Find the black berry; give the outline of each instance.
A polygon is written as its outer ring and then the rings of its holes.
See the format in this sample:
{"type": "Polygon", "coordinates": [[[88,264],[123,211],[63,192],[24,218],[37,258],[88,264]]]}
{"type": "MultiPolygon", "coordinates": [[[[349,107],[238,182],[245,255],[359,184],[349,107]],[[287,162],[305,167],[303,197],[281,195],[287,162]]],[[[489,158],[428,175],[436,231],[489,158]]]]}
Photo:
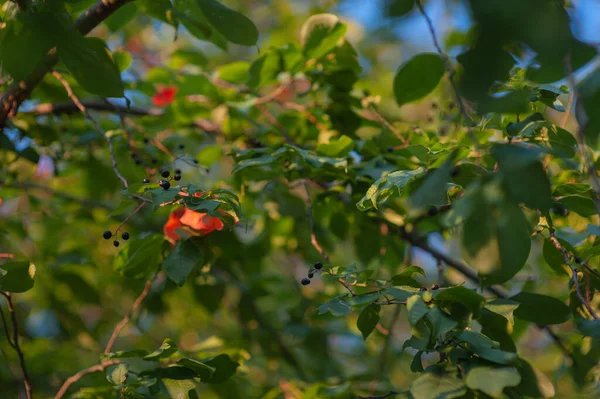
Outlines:
{"type": "Polygon", "coordinates": [[[149,143],[149,139],[148,138],[144,138],[143,141],[146,145],[147,144],[149,143]]]}
{"type": "Polygon", "coordinates": [[[144,178],[143,181],[144,184],[146,184],[150,183],[150,180],[148,178],[144,178]]]}
{"type": "Polygon", "coordinates": [[[118,247],[120,243],[118,242],[120,241],[115,240],[114,242],[113,240],[113,245],[116,247],[118,247]]]}
{"type": "Polygon", "coordinates": [[[308,278],[304,278],[301,280],[301,284],[303,285],[307,285],[310,284],[310,279],[308,278]]]}
{"type": "Polygon", "coordinates": [[[429,208],[427,213],[429,216],[433,216],[437,214],[438,213],[438,209],[437,208],[432,206],[432,207],[429,208]]]}
{"type": "Polygon", "coordinates": [[[175,169],[174,173],[177,174],[181,174],[181,170],[179,169],[175,169]]]}
{"type": "Polygon", "coordinates": [[[195,164],[198,164],[198,161],[197,160],[193,160],[194,165],[195,164]]]}
{"type": "Polygon", "coordinates": [[[457,166],[453,168],[451,172],[451,176],[454,177],[458,176],[458,175],[460,172],[460,168],[457,166]]]}
{"type": "Polygon", "coordinates": [[[179,181],[181,179],[181,175],[179,174],[175,174],[173,178],[175,179],[173,180],[179,181]]]}
{"type": "Polygon", "coordinates": [[[418,290],[423,291],[427,291],[427,288],[423,287],[422,287],[418,290]]]}
{"type": "Polygon", "coordinates": [[[308,278],[313,278],[314,277],[314,273],[309,273],[308,276],[308,278]]]}
{"type": "Polygon", "coordinates": [[[317,270],[322,269],[323,265],[321,262],[316,262],[314,265],[314,266],[317,270]]]}
{"type": "Polygon", "coordinates": [[[127,232],[123,232],[122,235],[122,239],[124,240],[128,240],[130,238],[130,234],[127,232]]]}
{"type": "Polygon", "coordinates": [[[393,152],[394,151],[393,147],[389,146],[391,147],[387,147],[387,152],[393,152]]]}
{"type": "Polygon", "coordinates": [[[137,165],[141,165],[142,162],[140,161],[142,160],[136,159],[135,160],[135,164],[137,165]]]}
{"type": "Polygon", "coordinates": [[[437,290],[439,289],[439,285],[435,284],[431,287],[431,290],[437,290]]]}
{"type": "Polygon", "coordinates": [[[186,147],[182,144],[181,144],[178,146],[180,150],[186,149],[184,148],[186,147]]]}
{"type": "Polygon", "coordinates": [[[160,181],[159,179],[158,185],[162,187],[166,182],[166,181],[161,179],[160,181]]]}
{"type": "Polygon", "coordinates": [[[103,233],[103,238],[107,240],[111,238],[112,236],[112,232],[108,230],[103,233]]]}
{"type": "Polygon", "coordinates": [[[169,190],[170,186],[170,183],[167,181],[166,180],[162,186],[165,191],[168,190],[169,190]]]}
{"type": "Polygon", "coordinates": [[[133,151],[130,155],[133,159],[136,159],[137,157],[137,153],[136,155],[133,151]]]}
{"type": "Polygon", "coordinates": [[[155,164],[159,161],[155,158],[152,158],[151,160],[152,164],[155,164]]]}
{"type": "Polygon", "coordinates": [[[161,176],[165,178],[169,177],[170,176],[170,172],[167,170],[165,170],[161,172],[161,176]]]}
{"type": "Polygon", "coordinates": [[[581,264],[582,263],[582,259],[580,257],[576,256],[574,256],[574,261],[579,264],[581,264]]]}

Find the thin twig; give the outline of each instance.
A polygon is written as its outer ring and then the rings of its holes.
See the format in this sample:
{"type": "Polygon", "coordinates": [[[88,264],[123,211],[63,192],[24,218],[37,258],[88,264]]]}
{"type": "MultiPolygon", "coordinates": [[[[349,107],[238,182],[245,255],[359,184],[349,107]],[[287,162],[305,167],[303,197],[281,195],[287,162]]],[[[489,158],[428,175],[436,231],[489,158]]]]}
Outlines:
{"type": "Polygon", "coordinates": [[[598,214],[600,212],[600,180],[598,176],[598,172],[595,167],[594,163],[589,154],[585,141],[585,131],[589,121],[582,103],[578,87],[573,74],[573,70],[571,60],[571,54],[569,53],[564,60],[568,83],[572,88],[575,105],[576,117],[578,121],[578,128],[576,134],[578,145],[586,166],[587,172],[590,178],[595,194],[595,203],[598,214]]]}
{"type": "Polygon", "coordinates": [[[576,294],[579,299],[584,306],[595,320],[599,319],[597,315],[589,302],[585,298],[581,291],[578,278],[578,270],[572,263],[570,259],[569,255],[567,251],[559,241],[555,234],[555,230],[553,226],[552,221],[548,214],[546,217],[549,224],[549,228],[550,240],[556,249],[560,251],[563,256],[565,262],[571,270],[572,275],[572,279],[576,294]]]}
{"type": "Polygon", "coordinates": [[[399,392],[398,392],[391,391],[387,393],[382,395],[376,396],[359,396],[358,399],[383,399],[400,394],[399,392]]]}
{"type": "Polygon", "coordinates": [[[454,79],[455,71],[451,65],[449,57],[444,52],[438,41],[434,26],[432,21],[422,5],[420,0],[416,0],[416,4],[420,12],[425,19],[433,41],[433,43],[437,51],[444,61],[449,75],[449,80],[453,89],[456,99],[458,103],[460,112],[468,124],[471,124],[471,119],[468,114],[465,105],[458,89],[458,87],[454,79]]]}
{"type": "MultiPolygon", "coordinates": [[[[328,263],[330,263],[330,258],[322,247],[319,243],[316,237],[316,230],[314,220],[312,214],[312,203],[309,191],[306,182],[302,182],[305,190],[306,196],[305,202],[306,206],[306,212],[310,227],[311,233],[311,243],[315,249],[319,252],[324,260],[328,263]]],[[[357,296],[355,292],[349,283],[342,278],[337,276],[336,280],[353,296],[357,296]]]]}
{"type": "Polygon", "coordinates": [[[96,372],[101,372],[110,366],[115,365],[121,363],[121,361],[117,359],[113,359],[107,360],[99,364],[89,367],[85,369],[81,370],[72,376],[67,378],[57,393],[54,397],[54,399],[61,399],[65,394],[71,385],[75,383],[79,380],[86,375],[96,372]]]}
{"type": "Polygon", "coordinates": [[[147,202],[141,202],[135,210],[121,222],[115,231],[116,232],[118,232],[126,222],[130,219],[136,214],[143,208],[143,206],[147,204],[147,202]]]}
{"type": "Polygon", "coordinates": [[[2,307],[0,307],[0,317],[2,320],[3,327],[5,332],[5,335],[10,346],[14,348],[15,348],[15,346],[11,339],[8,327],[8,325],[3,312],[2,307]]]}
{"type": "MultiPolygon", "coordinates": [[[[115,111],[121,113],[139,116],[159,116],[163,115],[163,111],[156,108],[145,108],[134,106],[129,107],[119,104],[112,103],[107,100],[102,101],[93,99],[80,100],[80,102],[87,110],[102,111],[115,111]]],[[[73,102],[61,102],[57,103],[43,103],[38,105],[31,110],[22,113],[30,113],[41,116],[42,115],[55,114],[55,115],[76,113],[80,111],[79,107],[73,102]]]]}
{"type": "Polygon", "coordinates": [[[573,104],[574,96],[573,92],[569,95],[568,102],[561,124],[561,128],[565,128],[568,122],[569,117],[571,112],[571,109],[573,104]]]}
{"type": "Polygon", "coordinates": [[[99,133],[105,138],[108,144],[111,158],[112,162],[112,168],[116,175],[122,182],[125,188],[128,188],[128,182],[122,175],[119,171],[117,167],[117,162],[115,157],[113,145],[111,140],[103,130],[96,120],[93,118],[89,112],[74,93],[71,88],[69,83],[65,80],[59,72],[53,70],[52,74],[64,87],[70,99],[74,102],[77,107],[85,116],[89,120],[90,120],[97,131],[99,133]]]}
{"type": "Polygon", "coordinates": [[[387,129],[391,131],[399,140],[401,140],[404,145],[408,145],[410,141],[403,137],[399,131],[377,111],[373,105],[369,105],[369,109],[380,123],[387,127],[387,129]]]}
{"type": "Polygon", "coordinates": [[[24,354],[20,346],[19,339],[19,326],[15,310],[13,305],[11,293],[7,292],[0,292],[6,298],[7,302],[8,310],[10,314],[13,327],[13,338],[12,336],[13,343],[13,347],[18,355],[19,359],[20,366],[22,371],[24,384],[27,398],[30,399],[32,398],[32,391],[30,379],[26,367],[24,354]]]}
{"type": "Polygon", "coordinates": [[[152,285],[156,278],[156,275],[155,277],[147,281],[143,290],[140,294],[136,299],[131,309],[115,327],[107,344],[104,350],[104,354],[109,354],[120,332],[125,326],[129,321],[132,315],[141,305],[144,300],[148,294],[152,285]]]}

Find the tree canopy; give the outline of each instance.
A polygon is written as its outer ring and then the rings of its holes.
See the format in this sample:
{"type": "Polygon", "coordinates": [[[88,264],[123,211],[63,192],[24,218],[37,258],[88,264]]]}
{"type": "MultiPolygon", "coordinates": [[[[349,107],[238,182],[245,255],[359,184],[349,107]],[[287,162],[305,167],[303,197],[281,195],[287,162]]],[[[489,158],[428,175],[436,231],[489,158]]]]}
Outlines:
{"type": "Polygon", "coordinates": [[[269,0],[0,0],[0,398],[259,398],[263,399],[372,398],[512,398],[597,397],[600,393],[600,139],[598,45],[582,37],[580,16],[588,5],[564,0],[385,0],[374,2],[269,0]],[[418,28],[419,39],[405,34],[418,28]]]}

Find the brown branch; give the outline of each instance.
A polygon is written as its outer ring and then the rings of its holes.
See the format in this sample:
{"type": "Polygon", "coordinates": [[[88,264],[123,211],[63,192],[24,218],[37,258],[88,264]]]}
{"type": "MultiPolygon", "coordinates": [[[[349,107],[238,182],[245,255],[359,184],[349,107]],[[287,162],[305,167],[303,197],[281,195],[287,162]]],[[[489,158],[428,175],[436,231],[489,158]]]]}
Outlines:
{"type": "Polygon", "coordinates": [[[597,211],[600,215],[600,180],[593,161],[589,154],[585,141],[585,133],[589,120],[584,109],[579,90],[573,74],[573,70],[571,62],[571,54],[569,53],[564,60],[568,83],[572,87],[575,106],[576,116],[578,123],[578,128],[576,134],[578,145],[586,166],[587,172],[590,178],[595,194],[595,203],[597,211]]]}
{"type": "Polygon", "coordinates": [[[0,318],[1,318],[5,334],[7,341],[11,347],[15,348],[15,346],[11,339],[7,321],[6,321],[4,313],[1,307],[0,308],[0,318]]]}
{"type": "Polygon", "coordinates": [[[137,208],[128,216],[121,222],[115,231],[117,233],[118,233],[124,224],[136,214],[143,208],[143,206],[147,204],[147,202],[140,202],[137,208]]]}
{"type": "MultiPolygon", "coordinates": [[[[0,131],[5,127],[7,119],[14,117],[17,113],[20,106],[29,96],[34,89],[43,79],[46,74],[57,64],[59,59],[56,53],[56,48],[52,48],[29,76],[22,81],[13,83],[0,97],[0,131]]],[[[132,0],[99,0],[81,15],[73,24],[73,28],[79,31],[82,35],[86,35],[104,20],[121,7],[132,0]]]]}
{"type": "Polygon", "coordinates": [[[106,360],[101,363],[79,371],[71,377],[67,378],[57,393],[54,397],[54,399],[61,399],[65,394],[70,386],[78,381],[83,377],[88,374],[96,372],[101,372],[110,366],[121,363],[121,361],[117,359],[113,359],[111,360],[106,360]]]}
{"type": "MultiPolygon", "coordinates": [[[[477,273],[463,262],[454,259],[442,253],[431,247],[424,242],[405,230],[402,226],[400,229],[400,236],[409,243],[422,249],[430,254],[436,259],[443,262],[450,267],[462,274],[477,285],[481,285],[477,273]]],[[[547,326],[536,324],[539,329],[546,331],[556,344],[563,352],[567,356],[572,358],[572,355],[563,343],[561,339],[547,326]]],[[[501,287],[497,286],[487,286],[485,289],[500,298],[508,298],[509,294],[501,287]]]]}
{"type": "Polygon", "coordinates": [[[140,294],[136,299],[131,309],[115,327],[107,344],[104,350],[104,354],[109,354],[120,332],[125,326],[129,321],[132,315],[141,305],[148,294],[152,285],[156,278],[156,275],[155,277],[147,281],[143,290],[140,294]]]}
{"type": "Polygon", "coordinates": [[[373,105],[369,105],[369,109],[373,114],[380,124],[384,125],[389,130],[406,146],[410,143],[407,139],[403,137],[399,131],[377,111],[373,105]]]}
{"type": "Polygon", "coordinates": [[[383,399],[400,394],[399,392],[398,392],[391,391],[387,393],[382,395],[376,396],[360,396],[356,399],[383,399]]]}
{"type": "MultiPolygon", "coordinates": [[[[13,343],[12,345],[18,356],[20,365],[22,371],[25,390],[27,398],[30,399],[32,398],[32,391],[30,379],[27,370],[25,362],[24,354],[20,346],[19,339],[19,326],[15,310],[13,305],[11,293],[7,292],[0,292],[6,298],[8,310],[10,314],[13,327],[13,335],[12,339],[13,343]]],[[[4,315],[2,315],[3,321],[4,323],[4,315]]]]}
{"type": "Polygon", "coordinates": [[[568,252],[558,240],[555,234],[555,230],[553,227],[551,218],[550,218],[549,213],[546,217],[549,223],[549,227],[550,241],[559,252],[563,255],[564,260],[570,269],[572,273],[572,277],[571,277],[575,290],[577,296],[581,302],[595,320],[599,319],[597,315],[589,302],[584,296],[581,291],[578,278],[578,270],[571,262],[568,252]]]}
{"type": "Polygon", "coordinates": [[[116,175],[122,182],[125,188],[128,188],[128,182],[119,171],[117,167],[117,162],[114,153],[114,148],[111,140],[108,136],[103,130],[97,121],[93,118],[89,112],[74,93],[71,88],[69,83],[63,78],[61,74],[56,71],[51,72],[55,77],[63,86],[67,92],[68,95],[75,104],[80,111],[84,114],[87,119],[91,121],[94,127],[100,135],[101,135],[105,138],[108,144],[111,158],[112,162],[112,168],[116,175]]]}
{"type": "MultiPolygon", "coordinates": [[[[139,116],[160,116],[163,114],[162,110],[155,108],[146,108],[134,106],[129,107],[107,101],[93,100],[80,100],[80,102],[85,108],[90,110],[111,112],[114,111],[121,113],[139,116]]],[[[29,111],[25,111],[24,113],[31,113],[39,116],[51,114],[55,115],[76,113],[80,111],[79,107],[73,102],[61,102],[57,103],[43,103],[38,105],[29,111]]]]}

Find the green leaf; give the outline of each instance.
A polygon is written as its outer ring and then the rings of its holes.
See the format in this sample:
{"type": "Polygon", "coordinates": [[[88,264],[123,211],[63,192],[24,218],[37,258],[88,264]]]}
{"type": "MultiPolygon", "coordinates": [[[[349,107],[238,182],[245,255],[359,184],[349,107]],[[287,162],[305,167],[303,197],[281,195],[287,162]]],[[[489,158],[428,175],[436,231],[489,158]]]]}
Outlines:
{"type": "Polygon", "coordinates": [[[23,293],[33,288],[36,269],[35,265],[27,261],[10,261],[0,265],[0,291],[6,291],[14,293],[23,293]]]}
{"type": "Polygon", "coordinates": [[[543,325],[550,325],[563,323],[570,319],[571,312],[568,306],[561,301],[553,297],[529,292],[522,292],[510,298],[510,299],[521,304],[514,312],[514,316],[520,319],[543,325]]]}
{"type": "Polygon", "coordinates": [[[492,147],[492,154],[498,161],[499,167],[506,182],[507,187],[513,198],[516,203],[523,203],[530,208],[539,210],[546,213],[552,206],[551,190],[549,180],[541,163],[538,159],[538,152],[516,145],[496,145],[492,147]]]}
{"type": "Polygon", "coordinates": [[[249,77],[248,86],[256,90],[264,86],[274,83],[276,83],[278,74],[281,70],[281,58],[278,52],[269,52],[253,62],[249,70],[249,77]]]}
{"type": "Polygon", "coordinates": [[[146,350],[129,350],[127,351],[120,351],[107,353],[102,355],[101,358],[104,359],[108,360],[112,359],[129,358],[141,358],[149,354],[146,350]]]}
{"type": "Polygon", "coordinates": [[[129,52],[121,51],[117,51],[112,54],[113,55],[113,59],[118,68],[120,72],[122,72],[126,70],[131,66],[132,60],[131,54],[129,52]]]}
{"type": "Polygon", "coordinates": [[[433,91],[438,85],[446,70],[444,61],[438,54],[430,53],[423,53],[415,56],[401,66],[395,76],[393,86],[395,98],[398,105],[403,105],[421,99],[433,91]]]}
{"type": "Polygon", "coordinates": [[[462,380],[458,376],[457,370],[450,368],[445,368],[440,365],[436,365],[427,368],[424,373],[419,376],[413,383],[410,390],[415,399],[424,399],[441,398],[448,399],[460,397],[466,394],[467,390],[462,380]]]}
{"type": "Polygon", "coordinates": [[[412,359],[410,368],[412,372],[416,373],[419,372],[423,372],[424,370],[422,363],[421,356],[422,358],[423,351],[418,351],[412,359]]]}
{"type": "Polygon", "coordinates": [[[375,304],[371,304],[363,309],[358,318],[357,322],[357,326],[360,331],[365,341],[375,328],[380,319],[379,314],[381,306],[375,304]]]}
{"type": "Polygon", "coordinates": [[[151,194],[153,203],[152,206],[154,211],[160,208],[161,204],[167,203],[175,198],[179,193],[179,188],[175,187],[171,187],[167,190],[162,188],[158,188],[147,191],[151,194]]]}
{"type": "Polygon", "coordinates": [[[319,59],[328,54],[338,45],[342,43],[347,30],[347,26],[339,22],[339,18],[332,14],[316,14],[308,18],[306,22],[302,25],[300,36],[304,54],[306,59],[319,59]]]}
{"type": "Polygon", "coordinates": [[[178,350],[177,346],[173,340],[168,338],[163,341],[160,347],[153,352],[143,357],[144,360],[149,361],[159,361],[160,359],[164,359],[169,357],[173,354],[177,352],[178,350]]]}
{"type": "Polygon", "coordinates": [[[500,315],[509,321],[509,322],[514,323],[513,316],[514,311],[521,305],[517,302],[512,300],[501,298],[496,298],[486,303],[484,307],[488,310],[495,313],[500,315]]]}
{"type": "Polygon", "coordinates": [[[344,157],[348,155],[348,153],[354,149],[354,141],[345,134],[335,140],[332,140],[328,143],[322,143],[317,146],[317,154],[330,157],[344,157]]]}
{"type": "Polygon", "coordinates": [[[220,354],[220,355],[207,359],[202,360],[203,363],[209,367],[216,369],[211,376],[207,378],[203,378],[200,375],[202,382],[214,384],[218,384],[223,382],[227,380],[234,375],[239,365],[238,363],[231,360],[229,356],[225,354],[220,354]]]}
{"type": "Polygon", "coordinates": [[[69,41],[58,46],[57,52],[60,58],[79,85],[90,93],[105,97],[122,97],[124,93],[119,70],[112,58],[109,50],[101,39],[89,37],[69,41]]]}
{"type": "Polygon", "coordinates": [[[221,159],[222,155],[222,151],[221,146],[217,145],[209,145],[202,148],[198,153],[196,158],[199,164],[209,167],[221,159]]]}
{"type": "Polygon", "coordinates": [[[588,336],[595,338],[600,338],[600,320],[587,320],[576,316],[575,321],[577,328],[583,335],[588,336]]]}
{"type": "Polygon", "coordinates": [[[443,338],[446,334],[458,326],[458,322],[449,317],[447,314],[438,307],[432,307],[425,317],[431,322],[432,330],[432,336],[436,338],[443,338]]]}
{"type": "Polygon", "coordinates": [[[516,353],[503,351],[495,348],[495,343],[489,338],[483,334],[468,330],[464,330],[455,335],[460,340],[469,343],[470,350],[481,358],[482,358],[491,362],[506,365],[515,364],[518,359],[516,353]]]}
{"type": "Polygon", "coordinates": [[[414,295],[409,297],[406,305],[408,313],[408,317],[410,325],[414,327],[424,316],[428,313],[429,309],[425,303],[420,295],[414,295]]]}
{"type": "Polygon", "coordinates": [[[452,302],[457,302],[463,305],[472,312],[475,318],[479,315],[481,309],[485,301],[483,297],[475,292],[475,291],[462,286],[458,286],[442,290],[436,295],[435,300],[437,302],[441,302],[445,301],[452,302]]]}
{"type": "Polygon", "coordinates": [[[545,260],[548,264],[557,274],[562,275],[568,275],[563,265],[565,264],[564,256],[562,254],[552,243],[549,239],[545,239],[543,247],[543,255],[545,260]]]}
{"type": "Polygon", "coordinates": [[[187,358],[183,358],[178,361],[177,365],[178,364],[188,368],[194,371],[197,375],[202,381],[206,381],[211,379],[216,369],[202,362],[192,359],[187,358]]]}
{"type": "Polygon", "coordinates": [[[501,398],[505,387],[513,387],[518,385],[521,381],[521,377],[517,369],[512,367],[497,367],[489,365],[479,364],[469,369],[464,383],[470,388],[474,390],[479,390],[493,398],[501,398]]]}
{"type": "Polygon", "coordinates": [[[127,379],[128,373],[128,369],[127,364],[121,363],[117,365],[109,367],[106,372],[107,379],[112,385],[120,386],[124,385],[127,379]]]}
{"type": "Polygon", "coordinates": [[[409,286],[417,288],[421,286],[414,278],[416,275],[420,275],[425,276],[426,274],[424,270],[417,266],[409,266],[409,267],[401,271],[401,273],[392,277],[391,281],[392,285],[399,286],[409,286]]]}
{"type": "Polygon", "coordinates": [[[340,297],[335,297],[330,300],[324,304],[317,308],[319,314],[323,314],[329,312],[334,316],[343,316],[351,312],[352,308],[347,304],[345,302],[341,301],[340,297]]]}
{"type": "Polygon", "coordinates": [[[109,16],[104,22],[108,27],[111,32],[117,32],[123,28],[136,16],[137,12],[137,6],[133,3],[127,3],[122,6],[109,16]]]}
{"type": "Polygon", "coordinates": [[[46,53],[60,40],[71,33],[65,31],[65,22],[59,13],[44,11],[33,13],[19,12],[15,19],[8,21],[0,37],[0,65],[3,71],[8,73],[17,81],[23,80],[30,75],[42,60],[46,53]]]}
{"type": "Polygon", "coordinates": [[[418,168],[414,170],[403,170],[390,173],[374,182],[368,190],[365,195],[357,204],[357,208],[362,211],[365,211],[374,208],[376,209],[388,199],[393,196],[400,196],[403,192],[407,184],[416,176],[424,172],[424,168],[418,168]]]}
{"type": "Polygon", "coordinates": [[[166,273],[168,277],[178,285],[183,286],[188,276],[196,266],[203,262],[204,257],[198,246],[191,240],[180,240],[163,263],[163,269],[166,273]]]}
{"type": "Polygon", "coordinates": [[[160,234],[152,234],[140,239],[131,241],[117,256],[114,263],[114,269],[127,277],[142,277],[150,270],[155,270],[161,261],[161,257],[162,245],[166,239],[160,234]]]}
{"type": "Polygon", "coordinates": [[[453,152],[442,165],[441,167],[433,171],[410,197],[409,200],[414,210],[419,211],[427,208],[431,206],[438,206],[448,204],[448,199],[447,192],[449,188],[447,183],[451,180],[450,175],[454,162],[455,155],[453,152]]]}
{"type": "Polygon", "coordinates": [[[252,21],[242,14],[229,8],[217,1],[213,0],[196,0],[197,4],[212,27],[228,40],[233,43],[241,45],[251,46],[256,45],[258,38],[258,30],[252,21]]]}
{"type": "Polygon", "coordinates": [[[481,315],[477,321],[482,325],[481,333],[493,340],[499,343],[500,350],[511,352],[516,352],[516,347],[511,335],[513,328],[512,315],[511,317],[511,321],[497,313],[492,312],[484,308],[481,313],[481,315]]]}
{"type": "Polygon", "coordinates": [[[549,398],[555,396],[555,390],[550,380],[540,371],[536,368],[530,365],[527,361],[520,359],[519,366],[517,367],[521,376],[521,382],[515,389],[515,391],[524,396],[534,398],[549,398]]]}
{"type": "Polygon", "coordinates": [[[195,391],[196,385],[193,379],[175,379],[161,378],[162,387],[167,393],[169,398],[174,399],[189,399],[196,398],[195,391]],[[190,394],[190,392],[194,392],[194,394],[190,394]]]}

